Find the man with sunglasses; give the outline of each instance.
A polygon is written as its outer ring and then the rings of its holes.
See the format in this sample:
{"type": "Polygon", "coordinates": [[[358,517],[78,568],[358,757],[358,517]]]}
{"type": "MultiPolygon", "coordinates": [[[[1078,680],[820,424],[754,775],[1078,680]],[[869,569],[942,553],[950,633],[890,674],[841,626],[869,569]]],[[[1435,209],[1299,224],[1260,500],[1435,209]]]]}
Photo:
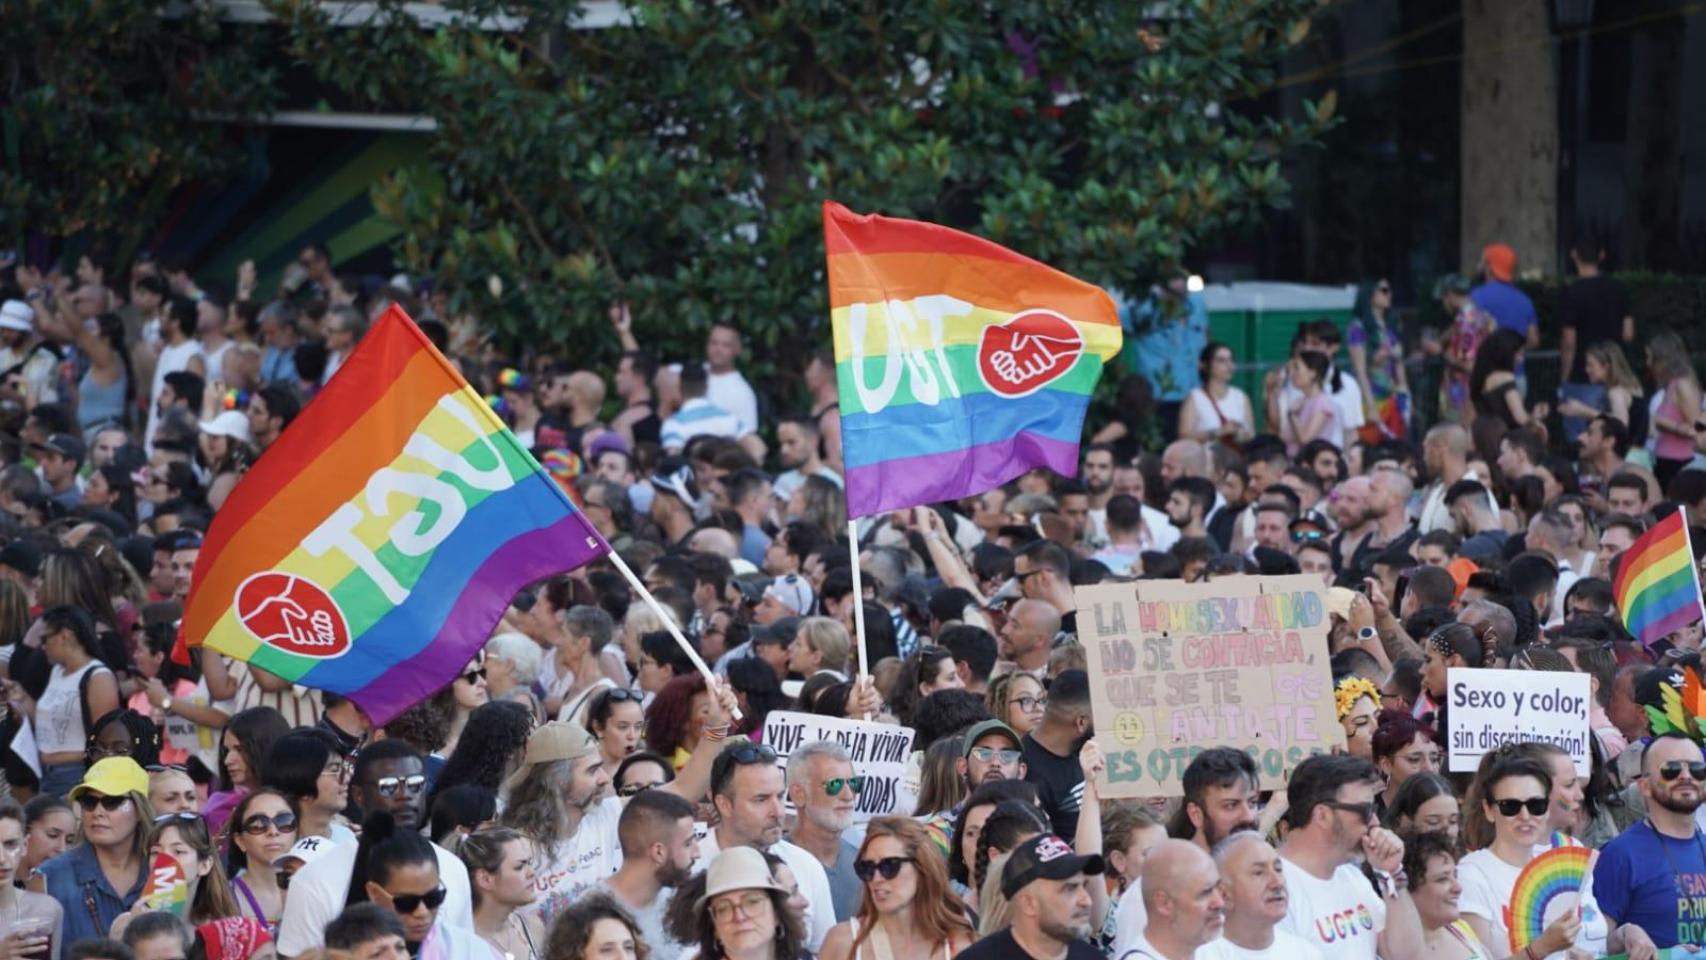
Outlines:
{"type": "MultiPolygon", "coordinates": [[[[314,862],[304,865],[292,878],[276,941],[280,957],[296,957],[323,945],[326,928],[344,908],[359,845],[347,842],[336,844],[314,862]]],[[[417,830],[425,823],[423,811],[427,787],[422,758],[402,740],[386,739],[364,746],[356,760],[349,794],[364,816],[383,809],[393,817],[398,831],[417,830]]],[[[434,844],[434,851],[446,896],[438,917],[446,922],[472,929],[472,901],[467,871],[460,858],[434,844]]]]}
{"type": "Polygon", "coordinates": [[[1371,761],[1348,755],[1315,755],[1298,764],[1288,783],[1287,836],[1280,849],[1290,905],[1281,927],[1314,945],[1326,960],[1373,960],[1377,957],[1408,957],[1422,940],[1422,925],[1402,875],[1403,843],[1394,833],[1376,825],[1375,798],[1385,784],[1371,761]],[[1380,880],[1380,890],[1375,888],[1357,865],[1360,858],[1380,880]]]}
{"type": "Polygon", "coordinates": [[[723,850],[746,845],[780,856],[794,874],[801,893],[806,899],[806,948],[815,955],[821,952],[823,941],[834,924],[833,897],[823,864],[810,852],[784,839],[784,774],[773,749],[766,746],[738,740],[718,755],[711,769],[710,786],[720,820],[700,842],[700,858],[695,870],[702,870],[723,850]]]}
{"type": "Polygon", "coordinates": [[[848,753],[838,744],[827,740],[807,744],[790,754],[786,772],[787,796],[797,809],[796,826],[787,839],[813,856],[823,865],[830,889],[836,922],[845,922],[857,909],[862,886],[853,868],[859,850],[841,835],[852,825],[858,795],[863,792],[866,778],[857,775],[848,753]]]}
{"type": "Polygon", "coordinates": [[[1706,887],[1706,837],[1697,820],[1706,783],[1706,761],[1698,744],[1680,733],[1670,732],[1653,737],[1643,756],[1638,788],[1647,805],[1648,818],[1630,827],[1604,847],[1594,868],[1593,885],[1601,909],[1612,926],[1607,952],[1627,952],[1632,960],[1649,960],[1657,949],[1706,942],[1706,922],[1692,908],[1698,891],[1706,887]]]}

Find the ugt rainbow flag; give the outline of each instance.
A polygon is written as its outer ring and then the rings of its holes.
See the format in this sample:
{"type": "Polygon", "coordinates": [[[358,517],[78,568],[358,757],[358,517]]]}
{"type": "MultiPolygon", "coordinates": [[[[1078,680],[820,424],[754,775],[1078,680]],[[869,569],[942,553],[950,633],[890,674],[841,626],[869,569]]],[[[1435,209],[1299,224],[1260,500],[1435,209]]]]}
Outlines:
{"type": "Polygon", "coordinates": [[[610,549],[561,489],[400,308],[393,306],[366,335],[330,383],[247,473],[218,512],[200,553],[183,623],[184,638],[308,687],[334,692],[353,700],[379,725],[452,681],[483,645],[516,592],[529,583],[584,564],[610,549]]]}
{"type": "Polygon", "coordinates": [[[1657,522],[1621,555],[1613,585],[1616,604],[1628,630],[1647,647],[1681,628],[1702,618],[1701,591],[1683,511],[1676,510],[1657,522]]]}
{"type": "Polygon", "coordinates": [[[930,223],[853,213],[839,203],[825,202],[823,213],[849,515],[856,517],[983,492],[1040,465],[1067,476],[1075,476],[1085,411],[1103,364],[1120,350],[1121,332],[1115,304],[1103,290],[981,238],[930,223]]]}

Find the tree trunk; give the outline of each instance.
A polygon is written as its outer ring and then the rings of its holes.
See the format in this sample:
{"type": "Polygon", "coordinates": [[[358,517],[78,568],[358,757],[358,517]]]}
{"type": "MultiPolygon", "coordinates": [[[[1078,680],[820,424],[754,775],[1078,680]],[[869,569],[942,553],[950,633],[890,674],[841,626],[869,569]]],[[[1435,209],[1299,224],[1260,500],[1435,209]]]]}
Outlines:
{"type": "Polygon", "coordinates": [[[1553,273],[1560,268],[1555,261],[1558,146],[1556,71],[1545,0],[1464,0],[1464,47],[1461,125],[1461,251],[1471,267],[1485,245],[1499,241],[1516,249],[1522,272],[1553,273]]]}

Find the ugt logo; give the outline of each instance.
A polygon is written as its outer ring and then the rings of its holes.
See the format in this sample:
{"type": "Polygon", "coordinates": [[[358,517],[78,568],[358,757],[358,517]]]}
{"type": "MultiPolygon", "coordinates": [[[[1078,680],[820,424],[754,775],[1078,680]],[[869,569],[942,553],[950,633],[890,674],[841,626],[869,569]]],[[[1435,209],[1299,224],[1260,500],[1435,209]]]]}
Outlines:
{"type": "Polygon", "coordinates": [[[342,611],[327,591],[306,577],[277,571],[269,571],[251,575],[238,588],[234,601],[234,611],[240,623],[258,640],[285,653],[319,659],[335,658],[346,652],[350,644],[349,628],[342,611]]]}

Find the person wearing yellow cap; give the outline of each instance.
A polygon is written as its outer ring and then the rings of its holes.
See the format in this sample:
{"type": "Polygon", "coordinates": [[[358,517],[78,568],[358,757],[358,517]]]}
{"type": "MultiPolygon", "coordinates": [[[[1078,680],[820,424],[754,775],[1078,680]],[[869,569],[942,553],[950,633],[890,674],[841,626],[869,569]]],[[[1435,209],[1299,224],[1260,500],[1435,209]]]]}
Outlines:
{"type": "Polygon", "coordinates": [[[133,759],[121,756],[102,759],[90,767],[68,796],[82,811],[82,841],[65,853],[42,864],[29,880],[30,889],[47,894],[66,906],[61,943],[104,938],[116,918],[133,907],[140,896],[147,876],[148,834],[154,815],[148,799],[149,778],[133,759]]]}

